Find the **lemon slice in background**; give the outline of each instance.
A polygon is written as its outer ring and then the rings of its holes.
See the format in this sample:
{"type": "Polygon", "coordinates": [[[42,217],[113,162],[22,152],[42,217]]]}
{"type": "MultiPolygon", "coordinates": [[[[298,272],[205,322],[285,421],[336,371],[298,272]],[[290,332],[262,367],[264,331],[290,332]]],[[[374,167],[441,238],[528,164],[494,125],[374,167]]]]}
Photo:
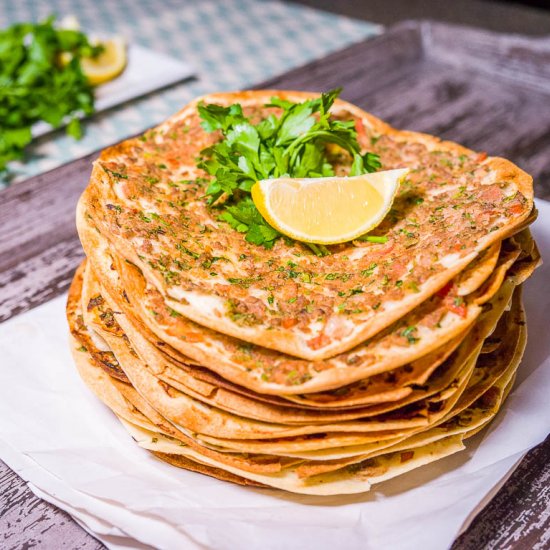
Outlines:
{"type": "Polygon", "coordinates": [[[381,223],[391,207],[400,182],[405,178],[409,169],[394,169],[350,177],[305,178],[301,179],[283,178],[258,181],[252,188],[252,198],[260,213],[270,225],[285,235],[299,241],[317,244],[334,244],[350,241],[363,235],[381,223]]]}
{"type": "Polygon", "coordinates": [[[120,37],[115,37],[102,41],[100,41],[96,44],[103,46],[103,50],[97,57],[91,58],[81,58],[81,67],[90,84],[94,86],[107,82],[117,77],[123,71],[127,64],[126,45],[125,41],[120,37]]]}

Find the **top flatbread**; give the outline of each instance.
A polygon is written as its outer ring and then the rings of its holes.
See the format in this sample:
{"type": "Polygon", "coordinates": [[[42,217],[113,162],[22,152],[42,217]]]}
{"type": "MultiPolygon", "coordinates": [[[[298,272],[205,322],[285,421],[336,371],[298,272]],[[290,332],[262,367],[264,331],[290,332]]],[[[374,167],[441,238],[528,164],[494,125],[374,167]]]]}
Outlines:
{"type": "Polygon", "coordinates": [[[427,356],[468,329],[482,311],[482,303],[497,291],[508,268],[520,252],[513,244],[511,249],[503,244],[498,266],[484,284],[471,296],[460,297],[461,309],[454,311],[448,308],[456,303],[452,285],[425,302],[393,325],[349,352],[324,361],[313,362],[295,358],[229,337],[201,326],[180,315],[175,315],[159,296],[157,289],[147,289],[141,273],[129,263],[115,258],[94,229],[86,227],[85,218],[79,219],[79,229],[86,254],[102,286],[111,295],[117,310],[127,311],[136,325],[144,324],[163,344],[162,348],[178,350],[183,356],[179,359],[185,363],[197,363],[207,367],[226,379],[262,394],[281,395],[310,393],[337,388],[399,367],[427,356]]]}
{"type": "MultiPolygon", "coordinates": [[[[371,115],[341,100],[333,106],[333,117],[355,120],[362,149],[379,153],[384,169],[410,167],[408,180],[402,184],[391,211],[374,233],[388,237],[386,244],[356,242],[331,247],[332,254],[320,259],[299,243],[290,244],[280,239],[271,251],[245,241],[244,236],[216,219],[217,213],[205,203],[205,174],[196,168],[196,159],[202,148],[220,138],[217,134],[207,134],[201,127],[196,108],[199,101],[225,105],[240,102],[246,115],[258,119],[277,109],[263,107],[273,95],[292,101],[302,101],[316,95],[296,92],[260,91],[209,95],[195,101],[153,131],[105,150],[95,165],[89,187],[83,196],[81,210],[109,241],[119,255],[135,263],[175,311],[200,324],[226,334],[305,359],[319,360],[344,352],[375,335],[427,299],[465,268],[480,252],[513,233],[528,218],[533,206],[532,178],[507,160],[481,155],[453,143],[422,134],[395,130],[371,115]]],[[[349,160],[339,158],[338,172],[347,174],[349,160]]]]}

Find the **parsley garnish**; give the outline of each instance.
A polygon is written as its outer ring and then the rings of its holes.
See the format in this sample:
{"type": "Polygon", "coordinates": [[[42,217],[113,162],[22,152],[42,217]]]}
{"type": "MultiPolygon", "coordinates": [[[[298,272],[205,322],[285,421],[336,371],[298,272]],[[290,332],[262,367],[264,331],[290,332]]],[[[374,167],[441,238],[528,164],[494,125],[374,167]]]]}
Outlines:
{"type": "MultiPolygon", "coordinates": [[[[354,120],[343,121],[330,119],[330,110],[341,89],[336,89],[322,95],[318,98],[299,103],[293,103],[273,96],[268,106],[281,108],[282,112],[278,118],[273,113],[254,125],[244,114],[240,105],[236,104],[226,107],[214,104],[200,104],[198,108],[202,127],[208,132],[220,131],[224,139],[201,151],[199,166],[213,177],[206,191],[209,204],[221,210],[219,219],[227,223],[234,229],[245,234],[248,242],[271,248],[281,234],[270,226],[259,213],[250,197],[250,191],[255,182],[262,179],[282,177],[322,177],[334,175],[334,170],[329,161],[325,145],[329,143],[336,144],[349,153],[352,159],[351,176],[377,171],[381,166],[379,157],[371,152],[361,155],[354,120]]],[[[329,254],[328,248],[318,245],[308,245],[317,256],[329,254]]]]}
{"type": "Polygon", "coordinates": [[[94,111],[94,99],[93,90],[81,68],[80,58],[98,55],[103,48],[91,45],[85,35],[76,30],[54,28],[54,16],[40,23],[18,23],[0,31],[0,172],[4,171],[8,162],[22,157],[24,149],[32,140],[31,127],[35,122],[44,121],[56,128],[67,122],[66,132],[77,140],[82,134],[77,114],[89,115],[94,111]],[[59,63],[61,54],[68,54],[72,57],[67,64],[59,63]]]}

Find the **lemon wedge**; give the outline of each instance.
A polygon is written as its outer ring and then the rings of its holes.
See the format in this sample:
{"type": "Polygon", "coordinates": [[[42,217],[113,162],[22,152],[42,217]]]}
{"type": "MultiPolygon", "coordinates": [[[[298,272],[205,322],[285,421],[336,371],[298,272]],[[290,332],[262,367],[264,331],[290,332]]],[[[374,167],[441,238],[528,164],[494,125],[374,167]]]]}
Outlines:
{"type": "Polygon", "coordinates": [[[389,211],[400,183],[407,175],[409,169],[394,169],[350,177],[305,178],[301,179],[283,178],[258,181],[252,188],[251,192],[254,203],[266,221],[273,227],[285,235],[299,241],[317,244],[335,244],[350,241],[370,231],[380,223],[389,211]]]}
{"type": "Polygon", "coordinates": [[[123,71],[127,64],[126,45],[124,40],[119,36],[97,43],[103,46],[104,50],[95,58],[81,58],[81,66],[84,73],[91,85],[95,86],[111,80],[117,77],[123,71]]]}

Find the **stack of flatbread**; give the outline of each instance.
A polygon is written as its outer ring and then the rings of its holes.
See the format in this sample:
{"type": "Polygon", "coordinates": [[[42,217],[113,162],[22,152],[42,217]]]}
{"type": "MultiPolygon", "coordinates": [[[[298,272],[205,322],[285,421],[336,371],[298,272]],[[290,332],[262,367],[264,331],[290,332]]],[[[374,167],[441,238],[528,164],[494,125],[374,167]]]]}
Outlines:
{"type": "MultiPolygon", "coordinates": [[[[242,234],[220,219],[204,198],[207,181],[196,160],[200,152],[220,137],[201,129],[196,100],[156,129],[103,151],[77,209],[78,230],[87,258],[74,277],[67,306],[75,362],[85,383],[115,413],[137,444],[172,465],[237,483],[277,488],[298,493],[326,495],[365,492],[373,485],[465,449],[465,440],[487,426],[510,391],[526,342],[526,326],[520,287],[541,260],[528,228],[534,217],[532,178],[507,160],[490,157],[424,134],[396,130],[349,103],[337,101],[331,111],[336,118],[355,121],[362,149],[379,154],[384,169],[410,168],[390,211],[375,233],[383,238],[330,246],[330,255],[319,257],[301,243],[279,238],[272,250],[247,242],[242,234]]],[[[245,113],[258,121],[274,108],[265,106],[273,95],[298,103],[313,95],[299,92],[260,91],[205,96],[200,101],[225,105],[240,103],[245,113]]],[[[350,163],[339,157],[338,173],[345,175],[350,163]]]]}

